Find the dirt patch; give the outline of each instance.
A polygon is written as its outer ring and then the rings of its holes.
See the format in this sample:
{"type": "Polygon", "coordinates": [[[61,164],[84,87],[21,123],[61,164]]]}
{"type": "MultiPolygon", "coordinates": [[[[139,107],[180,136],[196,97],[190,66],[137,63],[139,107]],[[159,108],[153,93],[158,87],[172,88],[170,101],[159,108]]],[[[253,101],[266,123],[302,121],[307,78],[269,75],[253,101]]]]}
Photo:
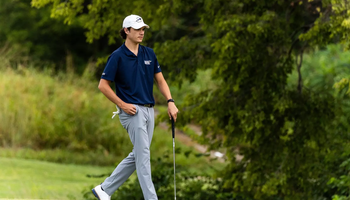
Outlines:
{"type": "MultiPolygon", "coordinates": [[[[208,152],[208,148],[206,146],[199,144],[195,141],[192,138],[182,131],[175,129],[175,140],[179,141],[187,146],[192,147],[197,151],[204,154],[206,153],[210,153],[210,158],[216,159],[221,162],[225,162],[225,154],[217,151],[212,151],[208,152]]],[[[189,124],[188,127],[194,131],[197,135],[202,135],[202,131],[200,126],[192,124],[189,124]]],[[[160,122],[158,126],[164,130],[169,130],[168,124],[164,122],[160,122]]],[[[237,154],[236,157],[236,161],[240,162],[243,158],[243,156],[237,154]]],[[[159,110],[158,112],[155,108],[155,116],[159,115],[159,110]]],[[[171,131],[169,131],[169,134],[171,134],[171,131]]]]}

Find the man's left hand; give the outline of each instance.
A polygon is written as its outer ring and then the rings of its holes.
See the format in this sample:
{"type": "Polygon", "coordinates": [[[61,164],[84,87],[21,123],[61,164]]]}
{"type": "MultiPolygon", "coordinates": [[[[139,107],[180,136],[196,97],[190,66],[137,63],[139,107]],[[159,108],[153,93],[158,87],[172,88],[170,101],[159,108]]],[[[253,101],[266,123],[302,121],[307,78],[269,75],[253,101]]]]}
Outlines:
{"type": "Polygon", "coordinates": [[[168,114],[171,121],[171,118],[173,118],[176,123],[177,115],[178,111],[179,112],[174,102],[169,102],[168,105],[168,114]]]}

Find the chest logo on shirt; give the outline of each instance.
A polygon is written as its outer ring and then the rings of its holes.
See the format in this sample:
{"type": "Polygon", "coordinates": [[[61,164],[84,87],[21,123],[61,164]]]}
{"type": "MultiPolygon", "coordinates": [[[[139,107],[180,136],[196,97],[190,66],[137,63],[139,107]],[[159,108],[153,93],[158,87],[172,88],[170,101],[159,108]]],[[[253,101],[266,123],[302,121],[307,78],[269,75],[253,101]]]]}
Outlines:
{"type": "Polygon", "coordinates": [[[150,65],[152,61],[150,60],[144,60],[145,65],[150,65]]]}

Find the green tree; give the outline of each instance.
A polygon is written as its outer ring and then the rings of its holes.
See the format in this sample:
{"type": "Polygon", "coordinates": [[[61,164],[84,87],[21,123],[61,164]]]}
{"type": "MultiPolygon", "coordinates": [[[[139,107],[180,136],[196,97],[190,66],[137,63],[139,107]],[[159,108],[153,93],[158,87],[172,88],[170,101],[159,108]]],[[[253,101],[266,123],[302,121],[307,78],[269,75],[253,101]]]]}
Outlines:
{"type": "MultiPolygon", "coordinates": [[[[344,78],[350,76],[350,51],[343,51],[343,45],[328,45],[326,49],[317,50],[304,55],[303,69],[302,67],[301,72],[303,76],[303,87],[306,89],[318,94],[319,96],[326,95],[332,95],[335,99],[335,107],[336,117],[329,133],[337,133],[332,135],[332,146],[328,151],[325,161],[327,162],[327,167],[332,177],[328,182],[328,189],[325,189],[325,193],[332,194],[334,199],[341,199],[342,195],[349,195],[349,187],[348,180],[350,180],[348,169],[350,150],[349,148],[350,134],[350,97],[347,93],[348,88],[344,78]],[[332,87],[336,82],[337,91],[332,87]],[[344,83],[344,89],[342,86],[344,83]]],[[[298,82],[298,72],[294,72],[289,77],[288,86],[296,89],[298,82]]]]}
{"type": "Polygon", "coordinates": [[[15,0],[11,1],[0,1],[0,46],[6,46],[11,49],[16,59],[12,61],[28,62],[28,56],[33,61],[37,63],[45,63],[37,66],[43,66],[47,67],[50,63],[57,69],[65,70],[67,64],[76,72],[81,73],[85,67],[88,60],[92,57],[102,55],[104,47],[98,45],[104,43],[102,39],[90,44],[86,43],[86,38],[84,34],[84,28],[75,23],[68,26],[56,19],[50,18],[50,10],[46,8],[38,10],[31,7],[30,0],[15,0]]]}
{"type": "Polygon", "coordinates": [[[320,95],[303,87],[301,70],[304,51],[333,42],[347,42],[349,11],[347,0],[325,0],[321,1],[305,0],[230,0],[201,0],[183,1],[179,0],[165,1],[136,0],[127,2],[106,0],[102,1],[96,0],[89,1],[31,0],[34,7],[52,6],[51,15],[62,19],[69,24],[79,17],[81,24],[88,30],[86,34],[89,42],[106,35],[109,39],[110,45],[114,43],[123,18],[129,13],[140,14],[152,28],[147,34],[147,44],[154,47],[164,71],[169,71],[168,78],[180,84],[185,78],[193,81],[196,77],[196,70],[212,68],[212,79],[218,83],[216,87],[188,97],[181,112],[180,123],[195,122],[203,127],[203,136],[212,149],[225,147],[229,164],[221,174],[225,182],[224,187],[232,191],[232,196],[247,199],[328,199],[333,195],[331,191],[325,191],[337,161],[331,159],[338,152],[335,145],[339,138],[336,119],[336,102],[333,95],[320,95]],[[295,65],[297,61],[298,82],[296,87],[288,87],[287,80],[295,65]],[[241,161],[236,161],[235,156],[238,152],[244,156],[241,161]]]}

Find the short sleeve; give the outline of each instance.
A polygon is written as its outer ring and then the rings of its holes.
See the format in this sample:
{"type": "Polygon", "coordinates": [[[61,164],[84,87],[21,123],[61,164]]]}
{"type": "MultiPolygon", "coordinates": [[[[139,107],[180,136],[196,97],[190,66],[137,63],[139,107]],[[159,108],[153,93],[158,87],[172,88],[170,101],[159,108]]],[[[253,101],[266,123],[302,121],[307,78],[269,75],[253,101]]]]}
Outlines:
{"type": "Polygon", "coordinates": [[[117,54],[114,53],[110,55],[107,61],[107,63],[103,72],[101,78],[104,79],[111,81],[114,81],[115,79],[116,74],[118,67],[118,58],[117,54]]]}
{"type": "Polygon", "coordinates": [[[155,61],[154,64],[154,74],[161,72],[160,64],[158,62],[156,55],[154,54],[155,61]]]}

